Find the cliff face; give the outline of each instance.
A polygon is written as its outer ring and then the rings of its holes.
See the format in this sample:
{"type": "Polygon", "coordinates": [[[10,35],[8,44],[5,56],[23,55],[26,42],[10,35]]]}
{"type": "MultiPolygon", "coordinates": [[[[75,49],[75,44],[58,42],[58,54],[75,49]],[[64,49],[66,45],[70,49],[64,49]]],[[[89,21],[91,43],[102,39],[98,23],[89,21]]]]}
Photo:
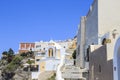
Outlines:
{"type": "Polygon", "coordinates": [[[31,63],[33,62],[28,59],[31,59],[29,58],[34,59],[28,56],[14,55],[14,58],[13,56],[11,62],[8,62],[8,58],[6,57],[2,57],[2,59],[0,61],[0,80],[30,80],[28,79],[32,76],[30,76],[31,74],[30,70],[29,70],[31,66],[30,65],[32,65],[28,63],[31,63]],[[25,63],[29,65],[28,66],[29,67],[25,67],[24,65],[25,63]]]}
{"type": "MultiPolygon", "coordinates": [[[[8,68],[9,64],[5,64],[4,66],[3,60],[0,61],[3,63],[0,63],[0,80],[23,80],[24,78],[23,76],[22,79],[20,75],[17,74],[19,73],[19,74],[23,75],[21,74],[26,75],[24,73],[20,73],[20,72],[24,72],[18,69],[19,67],[13,69],[15,70],[12,71],[8,70],[9,66],[8,68]],[[15,77],[17,75],[18,75],[16,79],[16,77],[15,77]]],[[[21,67],[21,69],[22,69],[22,68],[21,67]]]]}
{"type": "Polygon", "coordinates": [[[76,45],[77,47],[76,43],[77,45],[77,38],[76,37],[72,40],[72,44],[68,47],[70,48],[66,49],[66,52],[72,55],[75,50],[76,50],[76,45]]]}

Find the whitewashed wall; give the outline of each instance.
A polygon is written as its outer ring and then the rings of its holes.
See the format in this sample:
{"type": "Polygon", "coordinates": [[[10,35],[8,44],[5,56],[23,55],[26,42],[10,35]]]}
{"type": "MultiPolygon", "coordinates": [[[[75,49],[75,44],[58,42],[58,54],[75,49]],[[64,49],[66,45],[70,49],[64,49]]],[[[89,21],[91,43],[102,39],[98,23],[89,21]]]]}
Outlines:
{"type": "Polygon", "coordinates": [[[46,71],[49,71],[56,70],[58,65],[60,62],[60,60],[56,59],[52,60],[46,60],[46,71]]]}
{"type": "Polygon", "coordinates": [[[120,31],[120,0],[97,0],[98,2],[98,19],[99,25],[98,23],[99,29],[99,34],[105,34],[106,32],[110,32],[114,30],[112,29],[117,29],[119,33],[120,31]]]}

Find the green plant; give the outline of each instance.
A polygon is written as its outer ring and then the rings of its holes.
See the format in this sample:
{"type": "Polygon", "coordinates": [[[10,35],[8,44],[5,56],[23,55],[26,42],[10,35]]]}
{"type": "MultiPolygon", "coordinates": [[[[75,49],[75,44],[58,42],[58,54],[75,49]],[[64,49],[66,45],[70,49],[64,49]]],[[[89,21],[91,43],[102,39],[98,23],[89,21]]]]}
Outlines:
{"type": "Polygon", "coordinates": [[[72,55],[73,59],[76,59],[76,51],[75,49],[72,55]]]}
{"type": "Polygon", "coordinates": [[[32,60],[28,59],[27,63],[30,65],[33,63],[36,63],[32,60]]]}
{"type": "Polygon", "coordinates": [[[56,74],[54,72],[54,75],[47,79],[50,80],[56,80],[55,77],[56,79],[56,74]]]}
{"type": "Polygon", "coordinates": [[[21,62],[23,58],[19,56],[15,56],[11,62],[6,66],[5,70],[9,72],[14,72],[21,64],[21,62]]]}

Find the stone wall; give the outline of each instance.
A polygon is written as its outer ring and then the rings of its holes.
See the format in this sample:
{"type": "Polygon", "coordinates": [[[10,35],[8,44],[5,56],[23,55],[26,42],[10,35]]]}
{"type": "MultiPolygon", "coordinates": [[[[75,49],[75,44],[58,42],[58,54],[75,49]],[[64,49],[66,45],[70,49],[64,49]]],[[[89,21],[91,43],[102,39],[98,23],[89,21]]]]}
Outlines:
{"type": "Polygon", "coordinates": [[[90,47],[90,51],[89,58],[90,56],[89,61],[90,59],[89,64],[89,69],[90,67],[89,72],[89,80],[113,80],[113,60],[111,59],[112,60],[107,60],[107,53],[106,46],[98,45],[91,45],[90,47]]]}

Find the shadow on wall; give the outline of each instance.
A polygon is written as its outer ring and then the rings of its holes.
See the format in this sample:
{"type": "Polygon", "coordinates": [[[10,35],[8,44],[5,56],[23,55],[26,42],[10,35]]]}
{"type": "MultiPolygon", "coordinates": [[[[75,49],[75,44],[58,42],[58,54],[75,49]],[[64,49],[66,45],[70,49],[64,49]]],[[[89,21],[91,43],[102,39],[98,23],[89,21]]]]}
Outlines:
{"type": "Polygon", "coordinates": [[[89,54],[89,60],[90,58],[89,63],[89,69],[90,67],[89,74],[89,80],[113,80],[113,60],[111,60],[107,61],[107,54],[106,45],[101,46],[99,45],[92,45],[92,47],[96,48],[98,48],[89,54]]]}

